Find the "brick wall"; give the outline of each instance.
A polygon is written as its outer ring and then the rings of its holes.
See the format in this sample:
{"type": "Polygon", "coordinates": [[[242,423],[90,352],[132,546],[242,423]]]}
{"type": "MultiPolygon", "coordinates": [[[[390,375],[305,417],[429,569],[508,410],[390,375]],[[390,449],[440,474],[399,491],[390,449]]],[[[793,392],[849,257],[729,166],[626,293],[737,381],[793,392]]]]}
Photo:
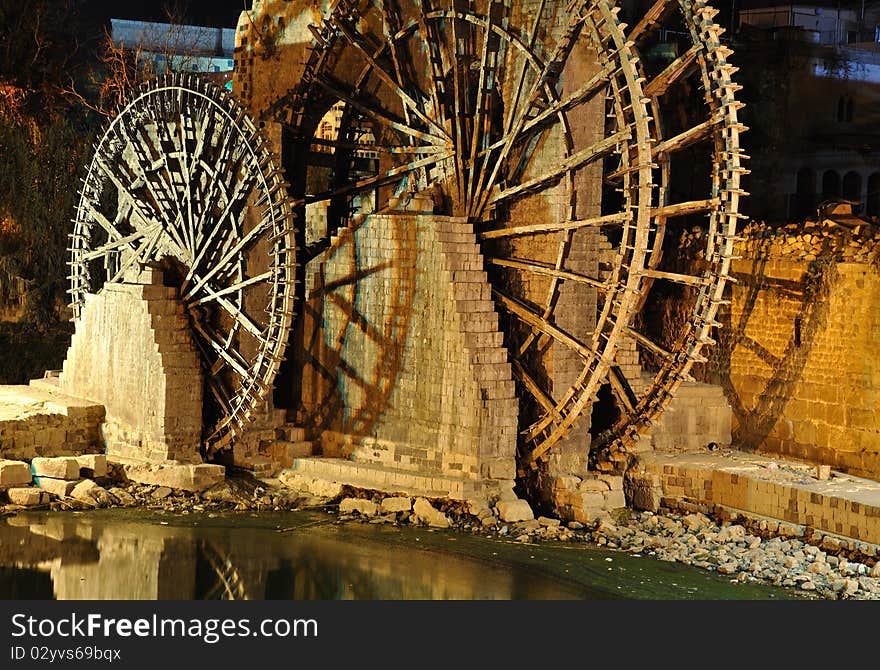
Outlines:
{"type": "Polygon", "coordinates": [[[158,462],[169,460],[200,462],[199,450],[202,420],[202,389],[200,365],[190,335],[190,325],[176,296],[176,289],[162,286],[160,278],[154,276],[155,284],[106,284],[99,294],[87,295],[59,382],[62,392],[101,403],[106,409],[104,432],[108,455],[158,462]]]}
{"type": "Polygon", "coordinates": [[[307,267],[302,387],[303,407],[297,422],[321,437],[324,453],[402,469],[477,478],[513,479],[517,413],[513,384],[479,250],[470,224],[460,219],[418,214],[370,215],[358,229],[341,231],[330,251],[307,267]]]}
{"type": "Polygon", "coordinates": [[[701,375],[720,381],[734,409],[732,440],[739,447],[827,464],[844,471],[876,478],[880,473],[880,277],[874,266],[861,263],[810,261],[782,258],[742,259],[732,265],[739,282],[731,288],[731,305],[720,314],[724,327],[719,334],[719,343],[701,375]]]}

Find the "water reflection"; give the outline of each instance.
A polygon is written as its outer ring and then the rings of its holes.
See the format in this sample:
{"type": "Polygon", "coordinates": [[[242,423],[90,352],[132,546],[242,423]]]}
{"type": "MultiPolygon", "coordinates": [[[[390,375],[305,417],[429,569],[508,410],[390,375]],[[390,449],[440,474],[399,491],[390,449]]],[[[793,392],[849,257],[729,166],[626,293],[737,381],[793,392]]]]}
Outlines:
{"type": "Polygon", "coordinates": [[[333,526],[305,519],[312,526],[280,532],[273,527],[245,527],[225,525],[169,525],[97,514],[25,514],[0,520],[0,598],[115,599],[550,599],[602,597],[597,591],[520,566],[420,548],[411,536],[407,542],[393,541],[389,532],[374,526],[357,528],[333,526]]]}

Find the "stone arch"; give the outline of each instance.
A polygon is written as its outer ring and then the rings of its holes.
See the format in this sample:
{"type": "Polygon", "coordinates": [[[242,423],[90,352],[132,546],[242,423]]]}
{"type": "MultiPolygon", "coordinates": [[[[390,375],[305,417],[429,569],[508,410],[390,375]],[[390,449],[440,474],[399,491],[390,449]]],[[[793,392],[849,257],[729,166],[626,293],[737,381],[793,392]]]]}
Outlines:
{"type": "Polygon", "coordinates": [[[841,186],[839,173],[835,170],[826,170],[823,175],[822,180],[822,199],[825,200],[840,196],[840,192],[841,186]]]}
{"type": "Polygon", "coordinates": [[[874,172],[868,176],[866,193],[865,212],[867,216],[880,216],[880,172],[874,172]]]}
{"type": "MultiPolygon", "coordinates": [[[[842,182],[841,195],[848,200],[857,201],[861,201],[862,183],[862,177],[858,172],[850,170],[844,176],[842,182]]],[[[854,206],[854,212],[858,208],[854,206]]]]}

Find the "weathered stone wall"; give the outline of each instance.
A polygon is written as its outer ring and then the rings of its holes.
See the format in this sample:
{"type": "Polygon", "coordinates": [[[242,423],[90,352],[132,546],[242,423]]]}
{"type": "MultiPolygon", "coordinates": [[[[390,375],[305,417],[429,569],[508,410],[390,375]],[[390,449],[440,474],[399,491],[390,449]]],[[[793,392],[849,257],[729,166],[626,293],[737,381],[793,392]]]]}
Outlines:
{"type": "Polygon", "coordinates": [[[694,382],[684,382],[679,388],[674,397],[649,431],[650,443],[655,450],[665,452],[685,452],[704,451],[708,444],[728,445],[731,441],[732,413],[730,405],[721,386],[694,382]]]}
{"type": "Polygon", "coordinates": [[[173,288],[163,287],[157,275],[152,285],[118,283],[105,285],[100,293],[86,296],[86,304],[78,321],[60,380],[62,392],[100,402],[106,409],[106,420],[103,429],[108,455],[157,462],[172,460],[184,462],[200,462],[199,450],[202,419],[202,378],[199,362],[190,335],[190,326],[173,288]]]}
{"type": "Polygon", "coordinates": [[[0,458],[28,461],[35,457],[52,456],[74,456],[89,453],[99,453],[103,451],[103,444],[99,431],[99,427],[104,418],[104,408],[100,405],[62,394],[57,392],[56,379],[34,381],[31,386],[0,386],[0,458]]]}
{"type": "Polygon", "coordinates": [[[845,471],[877,478],[880,470],[880,277],[875,268],[864,264],[844,263],[813,265],[806,261],[770,260],[763,262],[744,259],[733,266],[741,283],[733,288],[731,309],[724,320],[730,326],[716,361],[727,364],[727,378],[723,380],[735,412],[734,442],[743,447],[825,463],[845,471]]]}
{"type": "MultiPolygon", "coordinates": [[[[718,319],[724,324],[707,363],[694,367],[694,375],[701,380],[722,385],[733,410],[732,441],[735,447],[827,464],[846,472],[876,478],[880,472],[880,277],[874,262],[850,262],[864,256],[865,243],[839,227],[837,232],[816,232],[751,226],[745,230],[746,239],[738,244],[737,254],[744,257],[733,263],[733,275],[738,281],[729,288],[730,306],[722,306],[718,319]]],[[[675,319],[675,304],[668,305],[667,318],[675,319]]]]}
{"type": "MultiPolygon", "coordinates": [[[[727,457],[659,454],[642,462],[640,476],[651,479],[662,492],[664,506],[677,507],[681,503],[710,504],[803,526],[876,544],[880,542],[880,510],[876,488],[851,480],[845,493],[841,493],[841,484],[811,478],[806,472],[790,473],[781,471],[772,460],[746,462],[733,456],[727,457]]],[[[781,530],[777,522],[772,530],[781,530]]],[[[751,459],[763,459],[759,455],[751,459]]]]}
{"type": "Polygon", "coordinates": [[[483,266],[471,225],[462,220],[431,215],[396,214],[369,216],[357,230],[342,230],[330,251],[307,268],[303,378],[303,411],[297,422],[321,437],[324,453],[406,470],[466,477],[511,480],[515,477],[516,409],[514,387],[483,266]]]}

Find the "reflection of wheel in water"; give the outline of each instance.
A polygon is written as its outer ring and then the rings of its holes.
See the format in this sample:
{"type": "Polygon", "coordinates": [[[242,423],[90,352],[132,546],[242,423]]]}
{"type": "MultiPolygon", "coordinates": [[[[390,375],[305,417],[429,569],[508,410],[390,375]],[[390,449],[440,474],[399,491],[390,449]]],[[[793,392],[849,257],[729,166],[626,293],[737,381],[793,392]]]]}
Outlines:
{"type": "Polygon", "coordinates": [[[219,549],[211,542],[198,542],[196,584],[200,591],[204,584],[204,592],[197,595],[204,600],[245,600],[250,598],[247,589],[237,567],[230,558],[228,552],[219,549]]]}
{"type": "Polygon", "coordinates": [[[153,264],[163,267],[166,284],[175,285],[189,316],[205,375],[206,446],[209,453],[227,444],[242,428],[271,385],[283,353],[292,316],[292,289],[295,259],[291,211],[284,182],[274,164],[267,144],[243,109],[216,86],[192,77],[171,76],[155,80],[138,89],[102,135],[86,175],[77,211],[70,249],[72,309],[78,317],[86,293],[99,291],[105,282],[121,280],[130,268],[153,264]]]}
{"type": "Polygon", "coordinates": [[[568,432],[608,373],[618,343],[635,310],[648,248],[652,193],[651,132],[636,61],[627,44],[615,8],[603,0],[575,3],[568,24],[553,32],[543,11],[531,18],[500,2],[436,4],[400,0],[378,3],[359,1],[337,1],[313,30],[316,38],[301,81],[274,109],[300,150],[293,160],[297,203],[303,208],[325,206],[327,228],[314,253],[324,252],[337,230],[358,225],[370,212],[394,212],[416,191],[432,193],[435,212],[469,220],[476,228],[492,277],[495,302],[502,313],[508,349],[523,396],[520,448],[523,462],[533,464],[568,432]],[[600,197],[589,192],[589,183],[604,167],[619,180],[620,195],[613,211],[601,212],[600,197]],[[605,276],[585,260],[605,228],[614,244],[605,276]],[[323,124],[331,110],[338,116],[327,133],[323,124]],[[577,49],[581,65],[568,58],[577,49]]]}
{"type": "Polygon", "coordinates": [[[734,99],[739,87],[730,80],[736,69],[725,60],[731,51],[719,42],[723,29],[712,21],[717,11],[700,0],[660,0],[627,31],[627,39],[635,45],[652,109],[653,157],[657,165],[658,205],[653,209],[651,250],[641,290],[641,310],[621,347],[638,353],[641,364],[654,371],[641,378],[624,374],[620,366],[614,366],[609,377],[621,418],[600,438],[598,447],[624,448],[652,425],[683,380],[688,379],[691,365],[705,360],[700,351],[705,344],[713,344],[712,329],[719,325],[715,319],[729,274],[739,207],[743,155],[739,146],[739,133],[746,129],[737,121],[737,110],[743,105],[734,99]],[[684,271],[674,249],[684,227],[698,224],[706,230],[705,245],[684,271]],[[670,319],[668,304],[678,304],[683,313],[670,319]],[[664,246],[673,250],[664,256],[664,246]]]}

